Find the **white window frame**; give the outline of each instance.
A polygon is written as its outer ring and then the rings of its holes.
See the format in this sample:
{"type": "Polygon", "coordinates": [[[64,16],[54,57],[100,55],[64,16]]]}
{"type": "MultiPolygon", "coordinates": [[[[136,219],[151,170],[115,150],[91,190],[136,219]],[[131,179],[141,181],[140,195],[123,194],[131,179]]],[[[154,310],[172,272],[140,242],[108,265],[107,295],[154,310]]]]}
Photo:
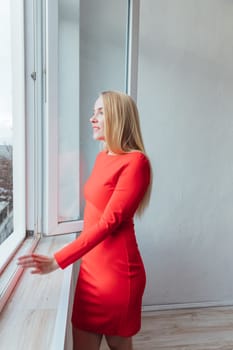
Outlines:
{"type": "Polygon", "coordinates": [[[128,19],[127,28],[126,61],[126,93],[130,95],[137,102],[137,97],[138,75],[138,61],[139,39],[139,28],[140,6],[140,0],[128,0],[128,19]]]}
{"type": "Polygon", "coordinates": [[[45,49],[44,54],[44,108],[43,125],[44,133],[43,137],[44,147],[44,152],[43,159],[44,165],[43,184],[44,188],[43,193],[43,226],[42,231],[44,235],[48,235],[78,232],[82,230],[83,224],[83,220],[78,220],[63,222],[59,222],[58,207],[58,167],[58,0],[45,0],[44,5],[44,14],[45,22],[43,27],[46,28],[45,32],[43,36],[45,49]]]}
{"type": "Polygon", "coordinates": [[[13,232],[0,246],[0,270],[3,270],[7,262],[25,237],[26,229],[26,212],[25,208],[26,204],[25,197],[25,87],[24,64],[24,0],[10,0],[11,21],[12,57],[12,102],[13,124],[13,206],[14,228],[13,232]]]}

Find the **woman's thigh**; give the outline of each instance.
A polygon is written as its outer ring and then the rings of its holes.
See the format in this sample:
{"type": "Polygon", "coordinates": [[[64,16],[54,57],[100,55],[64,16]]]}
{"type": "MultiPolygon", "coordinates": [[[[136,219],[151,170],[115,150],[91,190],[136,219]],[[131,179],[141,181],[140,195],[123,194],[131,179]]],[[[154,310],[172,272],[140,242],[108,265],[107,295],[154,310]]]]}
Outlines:
{"type": "Polygon", "coordinates": [[[102,335],[94,333],[81,330],[74,327],[73,328],[73,350],[99,350],[102,338],[102,335]]]}
{"type": "Polygon", "coordinates": [[[105,336],[107,343],[111,350],[133,350],[132,343],[132,338],[130,337],[111,336],[105,336]]]}

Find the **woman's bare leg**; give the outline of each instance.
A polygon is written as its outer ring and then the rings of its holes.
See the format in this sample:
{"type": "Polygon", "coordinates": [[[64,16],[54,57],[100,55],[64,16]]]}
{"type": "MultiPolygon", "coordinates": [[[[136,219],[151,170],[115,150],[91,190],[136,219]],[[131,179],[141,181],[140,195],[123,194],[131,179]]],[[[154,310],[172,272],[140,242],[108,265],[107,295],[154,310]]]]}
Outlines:
{"type": "Polygon", "coordinates": [[[73,327],[73,350],[99,350],[102,338],[102,335],[90,332],[87,332],[73,327]]]}
{"type": "Polygon", "coordinates": [[[111,350],[133,350],[132,342],[132,338],[130,337],[111,336],[105,336],[108,345],[111,350]]]}

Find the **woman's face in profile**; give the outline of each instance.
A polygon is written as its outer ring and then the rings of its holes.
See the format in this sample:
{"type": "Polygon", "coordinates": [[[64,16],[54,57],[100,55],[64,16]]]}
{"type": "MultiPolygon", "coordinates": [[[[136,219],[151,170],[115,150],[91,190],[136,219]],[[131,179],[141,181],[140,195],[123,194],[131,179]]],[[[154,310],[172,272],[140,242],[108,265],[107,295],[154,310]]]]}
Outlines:
{"type": "Polygon", "coordinates": [[[94,140],[105,140],[104,135],[104,117],[103,100],[101,95],[96,101],[94,107],[94,111],[92,116],[90,119],[91,125],[92,123],[93,132],[93,136],[94,140]]]}

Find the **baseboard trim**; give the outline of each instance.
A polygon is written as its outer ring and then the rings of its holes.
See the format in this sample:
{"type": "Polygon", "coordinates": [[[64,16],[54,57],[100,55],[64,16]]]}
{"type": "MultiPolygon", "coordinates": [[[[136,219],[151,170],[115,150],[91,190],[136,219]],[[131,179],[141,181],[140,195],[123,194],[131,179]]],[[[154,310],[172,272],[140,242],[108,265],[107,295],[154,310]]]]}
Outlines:
{"type": "Polygon", "coordinates": [[[156,311],[182,309],[200,308],[215,307],[222,307],[233,306],[233,300],[230,300],[226,301],[207,301],[201,302],[181,303],[177,303],[154,305],[144,305],[142,306],[142,310],[143,312],[150,311],[156,311]]]}

